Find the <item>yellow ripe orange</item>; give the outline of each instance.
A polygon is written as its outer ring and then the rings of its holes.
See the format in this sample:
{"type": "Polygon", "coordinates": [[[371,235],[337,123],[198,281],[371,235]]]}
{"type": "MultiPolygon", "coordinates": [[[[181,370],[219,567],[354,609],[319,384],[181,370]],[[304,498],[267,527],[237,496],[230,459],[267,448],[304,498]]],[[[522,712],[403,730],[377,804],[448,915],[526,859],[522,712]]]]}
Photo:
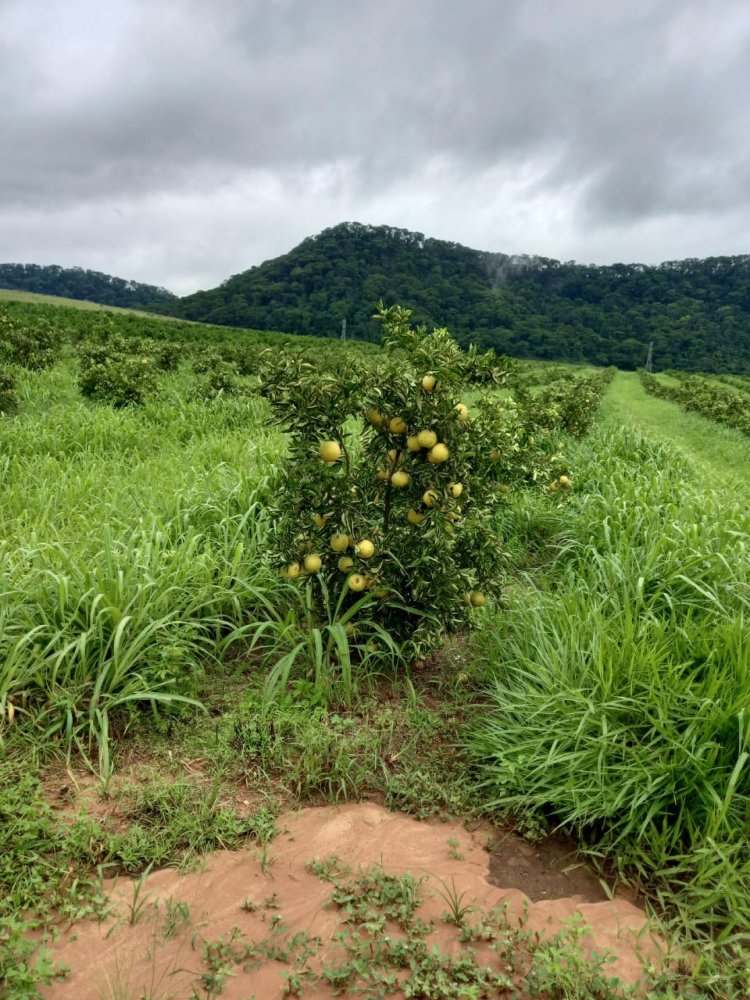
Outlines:
{"type": "Polygon", "coordinates": [[[301,570],[300,564],[297,562],[293,562],[286,568],[285,573],[286,578],[292,580],[298,578],[300,574],[301,570]]]}
{"type": "Polygon", "coordinates": [[[549,485],[548,490],[551,492],[559,492],[559,488],[558,483],[554,482],[549,485]]]}
{"type": "Polygon", "coordinates": [[[467,420],[469,415],[468,409],[466,405],[462,403],[457,403],[454,408],[457,412],[459,420],[463,422],[467,420]]]}
{"type": "Polygon", "coordinates": [[[375,552],[375,545],[368,539],[364,539],[355,545],[355,551],[358,556],[363,559],[371,558],[375,552]]]}
{"type": "Polygon", "coordinates": [[[344,552],[349,546],[349,538],[347,534],[339,532],[332,534],[330,541],[330,545],[334,552],[344,552]]]}
{"type": "Polygon", "coordinates": [[[320,443],[319,452],[320,458],[325,462],[332,463],[338,461],[341,456],[341,447],[339,443],[335,441],[325,441],[320,443]]]}
{"type": "Polygon", "coordinates": [[[569,488],[572,484],[571,479],[566,475],[561,475],[559,478],[559,484],[565,488],[569,488]]]}
{"type": "Polygon", "coordinates": [[[366,413],[366,418],[369,423],[374,426],[379,426],[382,424],[383,418],[381,414],[374,408],[369,408],[366,413]]]}
{"type": "Polygon", "coordinates": [[[451,496],[455,498],[460,497],[463,491],[463,485],[459,482],[455,482],[448,485],[448,490],[451,496]]]}
{"type": "Polygon", "coordinates": [[[342,572],[347,572],[351,569],[354,564],[354,562],[352,558],[348,556],[342,556],[338,561],[338,569],[342,572]]]}
{"type": "Polygon", "coordinates": [[[434,507],[438,500],[438,493],[434,490],[427,490],[423,495],[422,499],[425,506],[430,507],[434,507]]]}
{"type": "Polygon", "coordinates": [[[428,462],[432,464],[441,464],[447,461],[450,456],[449,450],[445,444],[441,443],[436,443],[429,451],[427,457],[428,462]]]}
{"type": "Polygon", "coordinates": [[[353,574],[348,577],[348,585],[351,590],[357,592],[363,591],[367,585],[366,578],[359,574],[353,574]]]}
{"type": "Polygon", "coordinates": [[[391,477],[391,473],[387,470],[381,467],[377,469],[376,475],[377,479],[381,481],[389,481],[391,477]]]}
{"type": "Polygon", "coordinates": [[[400,451],[396,449],[390,449],[388,453],[388,457],[392,465],[396,465],[400,458],[400,451]]]}
{"type": "Polygon", "coordinates": [[[407,426],[404,420],[400,417],[392,417],[389,422],[389,430],[394,434],[402,434],[406,432],[407,426]]]}
{"type": "Polygon", "coordinates": [[[412,452],[419,452],[422,446],[419,440],[418,435],[408,436],[406,443],[408,450],[412,452]]]}
{"type": "Polygon", "coordinates": [[[327,520],[327,517],[316,512],[313,516],[313,522],[316,528],[323,528],[327,520]]]}
{"type": "Polygon", "coordinates": [[[472,591],[470,597],[472,607],[480,607],[484,606],[485,602],[485,596],[482,592],[476,591],[472,591]]]}
{"type": "Polygon", "coordinates": [[[417,436],[421,448],[431,449],[437,442],[437,435],[434,431],[427,429],[423,429],[417,436]]]}
{"type": "Polygon", "coordinates": [[[410,509],[407,513],[407,519],[409,523],[413,525],[417,525],[421,523],[424,519],[425,515],[421,514],[413,509],[410,509]]]}
{"type": "Polygon", "coordinates": [[[431,392],[434,390],[437,383],[437,380],[435,376],[431,374],[427,374],[422,378],[421,383],[422,389],[426,392],[431,392]]]}
{"type": "Polygon", "coordinates": [[[394,488],[403,488],[407,486],[411,480],[410,474],[402,470],[395,471],[390,479],[394,488]]]}
{"type": "Polygon", "coordinates": [[[316,573],[321,569],[322,563],[321,557],[318,554],[312,553],[306,556],[303,562],[305,571],[309,573],[316,573]]]}

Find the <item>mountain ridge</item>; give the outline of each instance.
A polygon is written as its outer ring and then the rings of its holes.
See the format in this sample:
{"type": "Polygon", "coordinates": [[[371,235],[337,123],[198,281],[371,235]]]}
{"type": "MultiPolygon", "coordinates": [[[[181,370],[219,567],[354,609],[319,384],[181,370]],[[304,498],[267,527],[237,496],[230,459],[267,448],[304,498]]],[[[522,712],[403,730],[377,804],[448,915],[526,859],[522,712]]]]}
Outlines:
{"type": "Polygon", "coordinates": [[[458,340],[516,356],[547,360],[581,361],[632,369],[643,364],[652,340],[656,366],[708,371],[750,371],[750,255],[671,260],[657,265],[639,264],[584,265],[535,255],[514,255],[478,250],[404,229],[347,222],[308,237],[287,253],[229,277],[217,287],[152,307],[154,311],[207,323],[336,337],[345,318],[348,336],[376,341],[379,332],[370,317],[379,299],[411,308],[416,322],[447,326],[458,340]]]}

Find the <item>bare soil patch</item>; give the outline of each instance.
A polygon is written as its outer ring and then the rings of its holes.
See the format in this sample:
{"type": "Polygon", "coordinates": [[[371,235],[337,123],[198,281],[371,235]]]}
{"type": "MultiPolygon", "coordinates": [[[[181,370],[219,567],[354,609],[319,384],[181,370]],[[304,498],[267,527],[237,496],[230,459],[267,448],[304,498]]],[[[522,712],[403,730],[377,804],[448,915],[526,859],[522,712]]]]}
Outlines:
{"type": "MultiPolygon", "coordinates": [[[[445,887],[455,887],[463,902],[485,912],[507,905],[514,918],[528,910],[527,930],[545,935],[554,934],[577,914],[593,929],[585,948],[617,956],[608,973],[636,983],[641,975],[640,955],[655,956],[660,948],[649,935],[646,914],[626,898],[594,898],[592,882],[561,867],[568,853],[545,855],[512,835],[493,840],[489,826],[469,831],[458,822],[424,823],[369,802],[338,807],[307,808],[278,817],[279,833],[264,856],[262,848],[209,854],[200,870],[182,876],[170,868],[152,872],[139,887],[136,880],[122,878],[107,885],[114,912],[103,922],[81,922],[60,935],[51,955],[72,969],[66,978],[42,991],[51,1000],[129,1000],[144,996],[157,1000],[210,996],[202,979],[212,944],[223,942],[212,954],[236,955],[244,942],[268,940],[287,943],[296,935],[321,939],[307,966],[317,971],[340,958],[341,947],[336,935],[344,926],[343,912],[330,904],[331,885],[307,870],[308,861],[336,856],[354,872],[377,864],[390,874],[426,877],[418,916],[434,925],[424,941],[453,956],[461,953],[456,928],[440,918],[446,909],[445,887]]],[[[222,983],[221,996],[231,1000],[284,997],[284,976],[294,971],[294,949],[284,957],[277,955],[258,962],[230,961],[231,972],[222,983]]],[[[323,998],[336,995],[328,984],[305,985],[303,995],[323,998]]],[[[497,957],[481,944],[476,945],[478,960],[497,963],[497,957]]]]}

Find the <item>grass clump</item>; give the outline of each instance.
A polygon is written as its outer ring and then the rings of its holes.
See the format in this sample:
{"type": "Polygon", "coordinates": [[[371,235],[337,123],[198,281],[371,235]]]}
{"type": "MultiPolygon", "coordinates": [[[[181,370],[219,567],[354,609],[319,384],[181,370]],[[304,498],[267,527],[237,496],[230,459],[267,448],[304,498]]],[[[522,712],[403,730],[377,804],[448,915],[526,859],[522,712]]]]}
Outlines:
{"type": "Polygon", "coordinates": [[[750,924],[750,858],[745,837],[750,810],[750,640],[747,627],[750,577],[750,523],[744,507],[700,484],[690,486],[691,468],[667,449],[628,431],[597,430],[583,450],[581,476],[587,487],[577,515],[577,538],[547,590],[527,590],[505,619],[485,630],[478,649],[495,675],[489,689],[492,708],[475,724],[469,745],[490,806],[522,814],[532,812],[575,832],[596,856],[628,877],[635,875],[680,915],[686,929],[726,943],[750,924]]]}

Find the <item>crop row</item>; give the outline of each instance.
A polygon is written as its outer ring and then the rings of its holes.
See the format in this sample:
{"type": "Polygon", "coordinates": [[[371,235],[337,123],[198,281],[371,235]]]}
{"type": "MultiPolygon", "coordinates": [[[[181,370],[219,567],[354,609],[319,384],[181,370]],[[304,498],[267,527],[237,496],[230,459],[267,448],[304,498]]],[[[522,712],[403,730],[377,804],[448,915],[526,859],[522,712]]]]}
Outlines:
{"type": "Polygon", "coordinates": [[[691,411],[750,435],[750,409],[742,395],[732,389],[726,388],[701,376],[689,376],[674,384],[665,384],[648,372],[640,371],[640,378],[644,389],[651,395],[678,403],[686,410],[691,411]]]}

